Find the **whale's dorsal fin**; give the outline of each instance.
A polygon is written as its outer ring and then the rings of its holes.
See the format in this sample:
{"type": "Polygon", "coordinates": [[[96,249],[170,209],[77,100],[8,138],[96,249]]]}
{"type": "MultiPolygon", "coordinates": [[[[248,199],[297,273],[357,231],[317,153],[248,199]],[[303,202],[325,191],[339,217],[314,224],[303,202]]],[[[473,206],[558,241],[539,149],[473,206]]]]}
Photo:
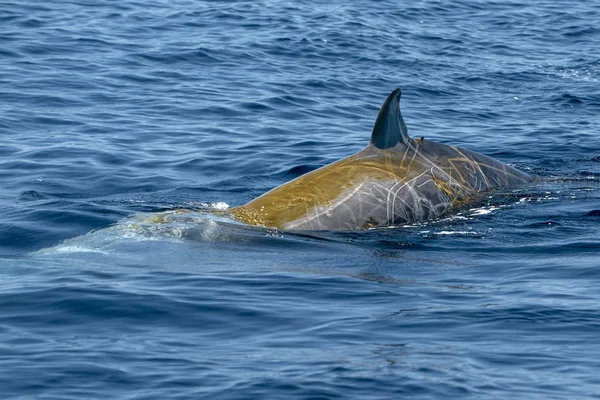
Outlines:
{"type": "Polygon", "coordinates": [[[409,144],[413,142],[408,135],[407,127],[403,120],[400,110],[399,105],[401,94],[401,90],[398,88],[393,91],[384,102],[380,110],[374,126],[370,142],[371,144],[380,149],[388,149],[393,147],[400,143],[409,144]]]}

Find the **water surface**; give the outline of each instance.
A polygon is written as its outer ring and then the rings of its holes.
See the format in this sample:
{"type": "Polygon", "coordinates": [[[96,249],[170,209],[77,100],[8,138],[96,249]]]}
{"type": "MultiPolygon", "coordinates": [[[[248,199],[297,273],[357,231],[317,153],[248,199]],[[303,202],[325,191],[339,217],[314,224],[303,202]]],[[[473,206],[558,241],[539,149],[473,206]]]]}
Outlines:
{"type": "Polygon", "coordinates": [[[0,393],[3,398],[243,399],[250,398],[363,398],[588,399],[600,394],[600,226],[600,59],[598,55],[600,6],[594,2],[541,1],[530,5],[517,2],[427,1],[394,5],[379,2],[191,1],[118,2],[75,1],[46,3],[25,0],[4,2],[0,19],[0,300],[0,393]],[[494,193],[479,205],[431,223],[365,232],[297,234],[244,226],[205,211],[220,204],[239,205],[284,182],[364,148],[380,105],[395,87],[403,88],[402,110],[411,135],[463,147],[495,157],[541,178],[531,187],[494,193]],[[193,213],[175,214],[178,208],[193,209],[193,213]]]}

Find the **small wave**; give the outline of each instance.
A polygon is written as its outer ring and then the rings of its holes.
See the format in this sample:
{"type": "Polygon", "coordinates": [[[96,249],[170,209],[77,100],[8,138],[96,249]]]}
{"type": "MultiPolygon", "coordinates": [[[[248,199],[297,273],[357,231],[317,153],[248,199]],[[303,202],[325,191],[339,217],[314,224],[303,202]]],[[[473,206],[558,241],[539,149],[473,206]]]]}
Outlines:
{"type": "Polygon", "coordinates": [[[65,244],[67,245],[60,245],[52,249],[57,253],[93,253],[108,254],[108,252],[102,250],[97,248],[83,246],[77,245],[71,245],[65,244]]]}
{"type": "Polygon", "coordinates": [[[600,63],[594,63],[594,64],[566,67],[549,65],[545,66],[539,65],[536,67],[540,69],[548,76],[553,76],[558,77],[564,80],[579,80],[591,82],[598,82],[598,78],[600,75],[600,63]]]}
{"type": "Polygon", "coordinates": [[[499,207],[494,206],[491,206],[487,207],[473,208],[469,210],[471,216],[479,216],[491,214],[494,210],[495,211],[499,209],[499,207]]]}
{"type": "Polygon", "coordinates": [[[462,236],[475,236],[480,235],[480,233],[473,231],[441,231],[439,232],[433,232],[434,235],[452,235],[457,236],[455,235],[462,236]]]}

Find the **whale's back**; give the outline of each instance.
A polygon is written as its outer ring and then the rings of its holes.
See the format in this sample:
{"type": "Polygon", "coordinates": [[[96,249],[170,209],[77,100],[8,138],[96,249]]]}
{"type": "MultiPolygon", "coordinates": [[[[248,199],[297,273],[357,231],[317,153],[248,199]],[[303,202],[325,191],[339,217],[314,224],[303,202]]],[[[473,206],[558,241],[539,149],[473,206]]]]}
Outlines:
{"type": "Polygon", "coordinates": [[[354,230],[409,222],[424,221],[439,217],[458,203],[463,203],[479,192],[494,188],[524,184],[533,180],[529,175],[490,157],[471,151],[422,139],[411,139],[399,109],[400,90],[396,89],[388,97],[381,108],[374,126],[369,145],[361,152],[311,172],[278,187],[262,195],[243,206],[231,209],[231,213],[239,220],[246,223],[289,230],[354,230]]]}

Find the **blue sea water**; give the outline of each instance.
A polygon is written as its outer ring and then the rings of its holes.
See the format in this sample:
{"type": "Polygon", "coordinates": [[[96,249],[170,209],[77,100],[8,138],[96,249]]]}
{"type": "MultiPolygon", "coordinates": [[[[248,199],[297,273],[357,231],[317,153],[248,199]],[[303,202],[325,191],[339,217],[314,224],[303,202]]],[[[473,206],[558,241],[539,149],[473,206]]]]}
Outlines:
{"type": "Polygon", "coordinates": [[[1,399],[253,399],[257,398],[566,399],[600,398],[600,6],[596,1],[487,1],[477,0],[396,2],[280,1],[59,1],[8,0],[0,7],[0,368],[1,399]],[[540,177],[531,187],[492,193],[483,204],[431,223],[361,232],[298,234],[245,226],[204,211],[242,204],[281,183],[362,149],[367,143],[380,104],[395,87],[403,88],[402,111],[411,135],[462,146],[497,158],[540,177]],[[181,208],[197,210],[183,215],[174,212],[181,208]]]}

